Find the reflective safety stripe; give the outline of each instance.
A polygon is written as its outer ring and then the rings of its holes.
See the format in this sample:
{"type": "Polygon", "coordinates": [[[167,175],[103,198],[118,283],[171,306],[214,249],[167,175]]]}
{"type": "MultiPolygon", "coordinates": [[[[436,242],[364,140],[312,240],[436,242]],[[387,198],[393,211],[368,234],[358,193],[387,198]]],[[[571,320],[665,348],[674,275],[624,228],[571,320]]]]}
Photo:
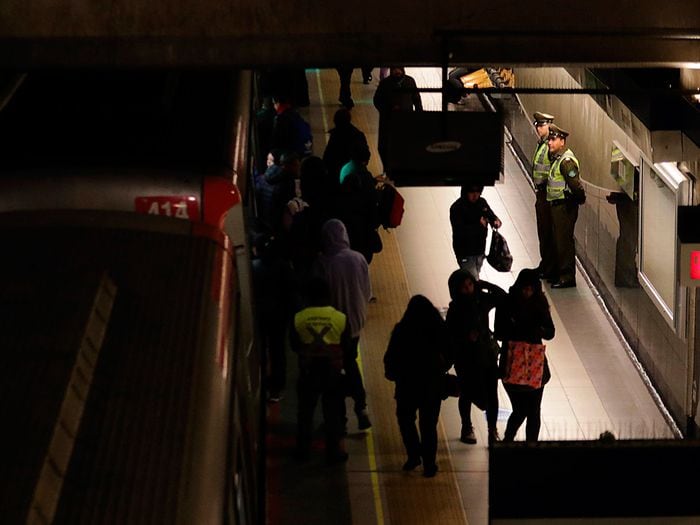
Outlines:
{"type": "Polygon", "coordinates": [[[565,198],[565,193],[568,188],[566,182],[564,175],[560,173],[560,168],[561,162],[565,159],[572,159],[578,168],[579,162],[570,149],[567,149],[563,154],[552,163],[548,176],[547,187],[547,201],[555,201],[565,198]]]}
{"type": "Polygon", "coordinates": [[[309,307],[297,313],[294,318],[294,328],[298,335],[301,345],[299,352],[302,358],[310,359],[327,358],[338,369],[342,368],[342,355],[341,340],[347,324],[347,316],[329,305],[323,307],[309,307]]]}
{"type": "Polygon", "coordinates": [[[533,158],[533,183],[537,186],[546,182],[550,171],[550,162],[548,156],[548,143],[545,141],[540,143],[533,158]]]}

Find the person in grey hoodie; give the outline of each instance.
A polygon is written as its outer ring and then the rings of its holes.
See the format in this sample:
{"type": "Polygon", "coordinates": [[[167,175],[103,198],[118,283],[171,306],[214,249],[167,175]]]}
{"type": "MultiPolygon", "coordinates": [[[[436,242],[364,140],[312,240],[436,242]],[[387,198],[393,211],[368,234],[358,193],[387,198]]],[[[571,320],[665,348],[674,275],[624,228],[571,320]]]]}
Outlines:
{"type": "Polygon", "coordinates": [[[330,219],[323,224],[321,232],[321,252],[314,263],[313,274],[322,277],[329,283],[332,306],[347,315],[350,331],[349,347],[344,350],[344,366],[346,386],[346,395],[354,399],[354,409],[358,419],[358,429],[363,430],[371,427],[367,411],[366,394],[357,362],[360,334],[366,320],[367,307],[371,294],[370,282],[367,261],[361,253],[351,249],[346,228],[342,221],[335,219],[330,219]]]}

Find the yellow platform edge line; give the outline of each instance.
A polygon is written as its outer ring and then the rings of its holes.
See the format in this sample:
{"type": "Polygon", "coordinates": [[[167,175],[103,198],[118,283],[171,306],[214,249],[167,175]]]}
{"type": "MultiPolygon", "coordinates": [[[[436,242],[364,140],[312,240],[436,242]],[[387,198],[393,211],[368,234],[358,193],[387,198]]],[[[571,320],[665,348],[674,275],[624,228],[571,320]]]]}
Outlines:
{"type": "MultiPolygon", "coordinates": [[[[367,432],[366,446],[367,444],[368,461],[374,501],[375,512],[378,525],[384,525],[384,519],[383,506],[379,481],[377,470],[377,465],[374,442],[371,430],[367,432]]],[[[319,69],[314,69],[313,71],[317,84],[322,115],[322,120],[325,132],[329,132],[329,126],[321,82],[319,69]]],[[[358,366],[362,375],[364,376],[361,355],[361,347],[358,347],[358,366]]]]}

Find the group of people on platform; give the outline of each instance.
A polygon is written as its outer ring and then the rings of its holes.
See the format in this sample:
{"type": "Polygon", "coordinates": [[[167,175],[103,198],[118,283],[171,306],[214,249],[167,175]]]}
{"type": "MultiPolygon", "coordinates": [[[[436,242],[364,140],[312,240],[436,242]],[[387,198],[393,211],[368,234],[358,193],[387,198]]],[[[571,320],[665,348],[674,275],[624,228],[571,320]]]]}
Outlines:
{"type": "Polygon", "coordinates": [[[539,246],[541,261],[538,267],[540,277],[550,282],[553,289],[575,287],[575,253],[574,230],[578,215],[579,206],[585,202],[586,195],[579,173],[579,162],[572,150],[567,147],[567,139],[569,132],[555,125],[553,115],[541,112],[534,112],[534,125],[539,138],[532,162],[532,178],[536,196],[535,205],[539,246]]]}
{"type": "Polygon", "coordinates": [[[402,469],[409,471],[422,464],[424,477],[433,477],[437,471],[437,424],[442,400],[451,395],[448,371],[454,366],[457,382],[458,407],[461,421],[460,441],[469,444],[477,443],[471,416],[472,404],[485,411],[489,442],[501,439],[496,426],[499,405],[498,380],[502,381],[512,407],[502,441],[513,441],[519,429],[526,420],[525,437],[529,443],[539,439],[543,391],[551,376],[543,342],[554,337],[555,329],[541,281],[547,279],[554,289],[575,287],[574,230],[579,206],[585,202],[585,192],[579,176],[579,163],[572,151],[566,147],[568,132],[554,125],[552,115],[536,111],[533,121],[539,138],[533,160],[532,177],[536,193],[535,205],[541,261],[537,268],[521,270],[508,292],[479,277],[485,254],[488,225],[497,230],[502,224],[482,195],[483,185],[462,186],[460,196],[450,208],[453,248],[459,268],[449,276],[448,285],[451,300],[444,322],[436,307],[423,295],[412,296],[401,320],[394,327],[384,360],[386,378],[395,382],[396,414],[407,457],[402,469]],[[489,314],[495,308],[494,331],[489,327],[489,314]],[[519,370],[523,355],[527,356],[527,370],[519,370]]]}
{"type": "Polygon", "coordinates": [[[422,464],[424,477],[433,477],[437,471],[437,423],[442,401],[450,395],[458,395],[458,406],[461,422],[460,441],[469,444],[477,443],[471,415],[472,403],[485,412],[490,443],[500,439],[496,424],[499,410],[498,381],[502,380],[512,406],[503,441],[513,441],[520,427],[527,418],[526,441],[537,441],[541,424],[540,410],[544,386],[551,376],[544,352],[539,386],[509,383],[506,369],[512,361],[511,353],[515,345],[534,345],[542,347],[542,342],[553,338],[555,329],[537,269],[522,269],[507,293],[495,284],[476,278],[469,270],[457,269],[449,276],[448,283],[451,300],[444,320],[436,307],[424,296],[416,295],[411,298],[402,319],[395,325],[384,357],[385,377],[395,383],[396,414],[407,457],[402,470],[409,471],[422,464]],[[458,393],[450,392],[448,371],[454,367],[458,393]],[[495,308],[494,331],[489,327],[489,312],[495,308]],[[420,425],[416,429],[416,415],[420,425]]]}
{"type": "MultiPolygon", "coordinates": [[[[253,272],[260,332],[269,357],[268,398],[273,403],[281,398],[286,379],[285,347],[288,342],[299,358],[297,455],[306,459],[310,453],[314,409],[321,399],[328,462],[348,459],[342,442],[346,430],[345,397],[352,397],[360,431],[370,427],[365,390],[357,362],[360,335],[372,296],[368,269],[374,254],[380,251],[377,181],[367,169],[370,153],[365,134],[352,124],[351,104],[346,103],[334,114],[334,125],[322,157],[313,156],[308,128],[285,95],[273,96],[273,110],[263,107],[258,114],[258,141],[266,150],[255,177],[258,222],[253,239],[253,272]]],[[[396,414],[407,457],[402,469],[409,471],[422,464],[424,477],[433,477],[437,472],[437,423],[442,402],[447,396],[448,370],[455,366],[462,443],[477,443],[471,417],[472,403],[486,412],[489,441],[497,440],[498,380],[502,379],[513,409],[506,426],[504,441],[512,441],[526,419],[526,440],[538,440],[543,389],[551,376],[541,343],[554,337],[554,327],[540,279],[547,278],[555,289],[575,286],[573,233],[578,207],[586,199],[578,174],[578,160],[566,146],[567,132],[555,126],[551,115],[535,113],[535,126],[541,138],[532,164],[541,261],[536,269],[523,269],[508,292],[478,277],[484,260],[488,226],[498,230],[502,223],[482,196],[483,186],[465,186],[450,209],[454,251],[459,267],[447,279],[451,300],[445,320],[430,300],[420,294],[411,298],[402,319],[394,327],[384,358],[385,376],[395,383],[396,414]],[[536,386],[510,383],[505,380],[516,346],[542,347],[540,381],[536,386]],[[495,309],[494,330],[489,327],[489,312],[495,309]]],[[[379,151],[385,166],[388,123],[394,111],[422,111],[416,83],[401,67],[392,67],[380,82],[373,100],[380,114],[379,151]]]]}
{"type": "Polygon", "coordinates": [[[369,277],[369,263],[381,249],[378,181],[369,171],[370,150],[365,134],[352,123],[352,113],[348,107],[341,107],[335,113],[327,144],[321,157],[314,155],[308,125],[297,111],[292,98],[283,90],[270,96],[271,104],[263,104],[257,114],[257,143],[267,152],[259,157],[254,178],[257,213],[252,228],[253,259],[252,263],[258,328],[266,361],[267,398],[273,404],[281,399],[286,385],[286,347],[298,354],[299,370],[297,385],[297,456],[304,460],[311,451],[313,415],[320,398],[323,413],[327,460],[332,463],[348,459],[342,442],[347,426],[345,398],[352,398],[359,430],[371,428],[364,385],[357,361],[360,335],[366,319],[368,303],[374,300],[369,277]]]}

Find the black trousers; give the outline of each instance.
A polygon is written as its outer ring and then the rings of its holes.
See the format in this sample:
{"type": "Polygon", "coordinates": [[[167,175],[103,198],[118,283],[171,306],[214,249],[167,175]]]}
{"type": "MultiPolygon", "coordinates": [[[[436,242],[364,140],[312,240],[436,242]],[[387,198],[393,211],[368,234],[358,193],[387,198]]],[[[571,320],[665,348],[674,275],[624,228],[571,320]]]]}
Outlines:
{"type": "Polygon", "coordinates": [[[578,205],[569,201],[559,204],[558,201],[553,201],[558,204],[551,205],[553,235],[555,244],[558,276],[560,281],[565,282],[570,282],[575,280],[575,246],[574,235],[575,225],[578,215],[578,205]]]}
{"type": "MultiPolygon", "coordinates": [[[[358,353],[359,336],[351,339],[347,349],[344,349],[343,361],[345,373],[344,383],[345,389],[345,396],[350,397],[354,400],[354,411],[358,414],[366,409],[366,393],[357,361],[358,353]]],[[[343,416],[345,416],[345,406],[343,403],[343,416]]]]}
{"type": "MultiPolygon", "coordinates": [[[[487,425],[488,429],[496,429],[499,408],[498,393],[498,379],[495,373],[488,371],[483,371],[484,376],[481,380],[481,388],[485,388],[486,413],[487,425]]],[[[460,384],[460,395],[458,401],[458,407],[462,426],[467,427],[472,427],[471,410],[472,402],[473,398],[471,393],[475,387],[470,381],[474,382],[463,375],[458,377],[460,384]]]]}
{"type": "Polygon", "coordinates": [[[268,368],[267,387],[269,392],[278,393],[284,389],[286,385],[286,346],[288,325],[286,321],[282,320],[271,320],[264,323],[261,333],[263,344],[266,350],[267,368],[268,368]]]}
{"type": "Polygon", "coordinates": [[[339,101],[342,105],[349,109],[355,106],[352,99],[350,83],[353,71],[353,67],[339,67],[337,70],[339,77],[340,84],[339,101]]]}
{"type": "Polygon", "coordinates": [[[507,423],[503,441],[513,441],[518,430],[524,421],[527,419],[526,428],[526,441],[533,442],[537,442],[541,425],[541,406],[544,387],[537,389],[525,390],[520,387],[507,384],[503,384],[511,403],[513,411],[507,423]]]}
{"type": "Polygon", "coordinates": [[[544,189],[536,189],[535,195],[536,197],[535,206],[537,230],[539,245],[539,251],[541,259],[539,266],[539,270],[547,277],[558,277],[558,269],[556,265],[556,251],[553,234],[551,207],[546,198],[546,185],[544,189]]]}
{"type": "Polygon", "coordinates": [[[422,458],[423,465],[434,465],[436,460],[437,444],[437,426],[441,404],[441,398],[422,398],[411,396],[396,398],[396,414],[401,435],[408,458],[422,458]],[[416,426],[416,416],[418,414],[420,434],[416,426]]]}
{"type": "Polygon", "coordinates": [[[311,447],[314,411],[320,397],[324,422],[326,453],[333,454],[339,450],[342,437],[342,415],[344,411],[344,396],[340,372],[321,372],[301,369],[297,385],[298,400],[297,427],[297,446],[300,452],[308,453],[311,447]]]}

